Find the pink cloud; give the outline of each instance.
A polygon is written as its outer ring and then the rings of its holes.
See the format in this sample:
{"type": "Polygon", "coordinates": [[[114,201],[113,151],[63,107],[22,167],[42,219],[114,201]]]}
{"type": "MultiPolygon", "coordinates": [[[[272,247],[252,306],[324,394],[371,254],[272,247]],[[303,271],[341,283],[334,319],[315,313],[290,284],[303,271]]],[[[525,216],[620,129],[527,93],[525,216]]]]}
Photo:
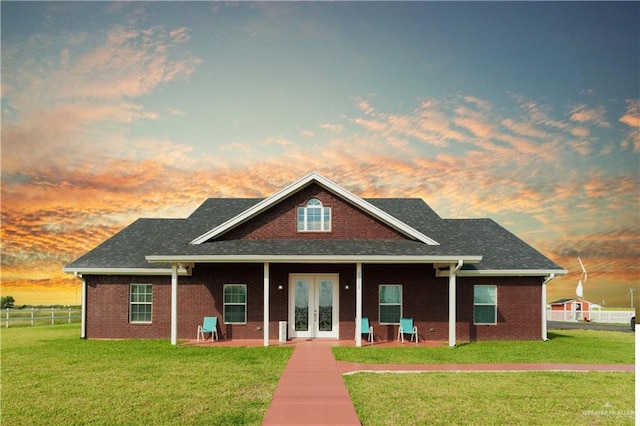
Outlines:
{"type": "Polygon", "coordinates": [[[344,126],[337,124],[325,123],[320,125],[321,128],[329,131],[335,133],[339,133],[343,130],[344,126]]]}
{"type": "Polygon", "coordinates": [[[573,150],[579,154],[585,156],[587,156],[593,151],[589,142],[584,140],[579,140],[581,141],[574,141],[570,143],[570,145],[573,149],[573,150]]]}
{"type": "Polygon", "coordinates": [[[610,127],[610,123],[606,120],[606,113],[603,107],[600,106],[596,107],[589,107],[583,104],[579,104],[574,107],[570,112],[570,119],[577,122],[584,123],[589,123],[597,125],[597,126],[606,128],[610,127]]]}
{"type": "Polygon", "coordinates": [[[627,137],[622,141],[621,146],[624,150],[631,145],[634,153],[640,153],[640,99],[629,99],[627,102],[627,108],[625,114],[618,120],[621,122],[632,128],[628,132],[627,137]]]}
{"type": "Polygon", "coordinates": [[[529,122],[517,122],[512,119],[505,119],[500,123],[512,132],[521,135],[534,138],[542,139],[548,136],[548,134],[545,130],[540,128],[529,122]]]}
{"type": "Polygon", "coordinates": [[[275,136],[277,137],[270,137],[264,140],[263,140],[262,144],[267,145],[289,146],[293,145],[292,141],[283,137],[275,136]]]}
{"type": "Polygon", "coordinates": [[[577,137],[583,138],[588,136],[590,135],[590,131],[588,128],[584,127],[576,127],[572,129],[571,130],[571,134],[572,134],[577,137]]]}
{"type": "Polygon", "coordinates": [[[190,38],[189,29],[186,27],[181,27],[170,31],[169,36],[172,40],[176,42],[181,43],[188,41],[190,38]]]}

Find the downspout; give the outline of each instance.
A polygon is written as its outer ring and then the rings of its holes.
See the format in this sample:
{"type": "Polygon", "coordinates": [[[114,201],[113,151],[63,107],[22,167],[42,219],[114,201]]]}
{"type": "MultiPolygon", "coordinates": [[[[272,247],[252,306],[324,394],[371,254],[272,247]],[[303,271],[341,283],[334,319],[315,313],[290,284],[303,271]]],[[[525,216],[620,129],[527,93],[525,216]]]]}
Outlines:
{"type": "Polygon", "coordinates": [[[457,265],[450,264],[449,285],[449,347],[456,347],[456,317],[457,319],[456,310],[456,273],[463,265],[463,260],[459,260],[457,265]]]}
{"type": "Polygon", "coordinates": [[[86,339],[86,320],[87,308],[86,304],[87,300],[87,292],[86,279],[82,275],[75,271],[74,274],[77,278],[81,279],[81,334],[80,339],[86,339]]]}
{"type": "Polygon", "coordinates": [[[547,290],[546,286],[548,282],[549,282],[555,278],[555,274],[551,273],[548,277],[545,278],[542,284],[541,306],[542,310],[542,318],[541,329],[542,331],[541,336],[543,341],[548,341],[547,330],[547,290]]]}

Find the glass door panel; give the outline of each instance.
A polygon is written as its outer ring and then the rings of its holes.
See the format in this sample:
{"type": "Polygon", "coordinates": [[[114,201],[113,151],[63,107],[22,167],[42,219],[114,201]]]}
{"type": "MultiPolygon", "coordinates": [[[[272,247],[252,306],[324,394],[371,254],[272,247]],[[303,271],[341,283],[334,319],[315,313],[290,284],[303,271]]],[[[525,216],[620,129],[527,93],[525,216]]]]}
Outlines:
{"type": "Polygon", "coordinates": [[[317,283],[318,301],[318,318],[317,331],[332,331],[333,327],[333,280],[321,280],[317,283]]]}
{"type": "Polygon", "coordinates": [[[295,331],[309,331],[309,281],[301,279],[295,281],[294,321],[293,322],[295,331]]]}

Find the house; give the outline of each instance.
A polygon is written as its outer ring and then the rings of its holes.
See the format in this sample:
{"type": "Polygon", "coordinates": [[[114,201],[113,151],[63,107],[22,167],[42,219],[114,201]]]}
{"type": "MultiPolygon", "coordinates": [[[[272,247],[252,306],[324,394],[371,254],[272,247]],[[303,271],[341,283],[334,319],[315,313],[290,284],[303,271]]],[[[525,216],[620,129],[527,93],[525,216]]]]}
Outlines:
{"type": "Polygon", "coordinates": [[[225,339],[262,339],[265,346],[278,336],[280,321],[287,321],[288,338],[354,339],[361,346],[360,317],[368,316],[377,340],[395,340],[400,317],[413,317],[421,339],[448,340],[450,347],[461,341],[504,339],[546,339],[546,285],[549,280],[568,272],[490,219],[442,219],[420,198],[381,198],[363,199],[314,172],[264,199],[208,199],[186,219],[139,219],[62,269],[82,279],[82,338],[170,338],[172,345],[182,338],[193,338],[204,316],[218,316],[220,325],[219,334],[225,339]]]}
{"type": "Polygon", "coordinates": [[[580,298],[563,298],[550,303],[551,315],[551,320],[556,320],[565,321],[569,320],[582,321],[591,321],[591,310],[601,308],[600,304],[596,304],[580,298]]]}

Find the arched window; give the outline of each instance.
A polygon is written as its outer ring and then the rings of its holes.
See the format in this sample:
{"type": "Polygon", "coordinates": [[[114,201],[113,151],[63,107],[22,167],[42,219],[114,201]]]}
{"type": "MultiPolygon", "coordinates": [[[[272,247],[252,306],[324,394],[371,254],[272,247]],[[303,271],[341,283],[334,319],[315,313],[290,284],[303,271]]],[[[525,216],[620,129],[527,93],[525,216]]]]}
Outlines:
{"type": "Polygon", "coordinates": [[[331,231],[331,208],[323,206],[320,200],[316,198],[310,198],[304,207],[298,207],[297,226],[298,231],[331,231]]]}

